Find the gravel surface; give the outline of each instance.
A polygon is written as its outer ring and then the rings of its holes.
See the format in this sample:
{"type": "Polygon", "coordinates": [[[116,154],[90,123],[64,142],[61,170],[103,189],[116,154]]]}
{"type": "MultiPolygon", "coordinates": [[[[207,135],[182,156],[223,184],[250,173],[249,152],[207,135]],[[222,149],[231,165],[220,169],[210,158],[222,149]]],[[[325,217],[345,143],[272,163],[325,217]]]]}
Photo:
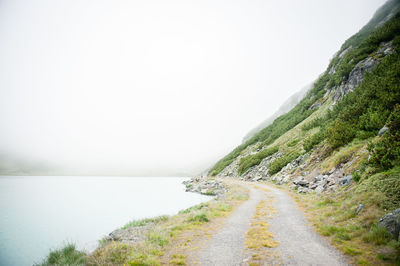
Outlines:
{"type": "Polygon", "coordinates": [[[268,221],[270,225],[269,229],[275,236],[275,240],[279,242],[279,246],[274,248],[280,256],[284,265],[327,265],[331,266],[340,265],[347,265],[345,258],[342,254],[329,244],[327,240],[315,232],[305,218],[303,214],[297,207],[294,201],[283,191],[266,185],[262,185],[269,190],[268,194],[272,195],[276,201],[272,204],[279,213],[275,215],[268,221]]]}
{"type": "Polygon", "coordinates": [[[250,226],[251,219],[254,215],[256,206],[263,197],[262,192],[249,186],[250,196],[248,200],[240,205],[229,217],[224,225],[219,232],[212,237],[207,243],[207,246],[200,253],[197,259],[199,265],[225,266],[242,265],[243,260],[245,259],[244,250],[245,235],[250,226]]]}
{"type": "MultiPolygon", "coordinates": [[[[267,222],[270,224],[269,231],[275,235],[274,240],[279,241],[279,246],[270,250],[279,255],[279,260],[272,257],[261,263],[265,265],[327,265],[331,266],[340,265],[348,265],[345,260],[344,256],[328,243],[325,239],[314,232],[294,202],[284,191],[265,185],[257,184],[268,189],[268,194],[273,196],[276,201],[272,204],[278,212],[267,222]]],[[[240,265],[247,265],[247,259],[245,253],[245,236],[246,232],[250,227],[250,221],[254,215],[256,206],[261,200],[266,199],[263,191],[252,187],[249,183],[241,182],[243,185],[247,186],[250,191],[250,196],[249,200],[240,205],[230,216],[219,232],[212,237],[207,243],[206,247],[199,252],[196,260],[199,265],[227,266],[240,265]]]]}

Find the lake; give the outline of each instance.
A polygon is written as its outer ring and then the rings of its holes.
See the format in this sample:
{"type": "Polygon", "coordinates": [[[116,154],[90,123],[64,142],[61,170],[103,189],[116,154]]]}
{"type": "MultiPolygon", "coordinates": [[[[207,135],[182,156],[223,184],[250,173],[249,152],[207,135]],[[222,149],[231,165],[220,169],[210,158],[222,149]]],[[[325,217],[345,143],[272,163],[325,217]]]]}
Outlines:
{"type": "Polygon", "coordinates": [[[188,178],[154,177],[73,177],[57,176],[35,177],[31,176],[19,177],[10,177],[2,176],[0,180],[0,265],[20,266],[31,265],[35,262],[41,262],[50,250],[61,246],[66,243],[75,243],[79,249],[91,251],[97,246],[98,240],[131,220],[162,215],[172,215],[181,210],[208,200],[210,197],[192,193],[187,193],[182,182],[188,178]]]}

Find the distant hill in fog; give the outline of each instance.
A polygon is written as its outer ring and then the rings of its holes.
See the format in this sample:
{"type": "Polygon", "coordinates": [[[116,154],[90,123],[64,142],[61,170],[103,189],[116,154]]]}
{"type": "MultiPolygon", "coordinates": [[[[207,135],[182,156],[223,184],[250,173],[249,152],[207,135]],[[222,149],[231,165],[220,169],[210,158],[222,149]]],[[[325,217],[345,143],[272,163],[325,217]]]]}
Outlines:
{"type": "Polygon", "coordinates": [[[302,88],[302,89],[291,96],[283,103],[275,113],[262,122],[256,127],[252,129],[249,133],[247,133],[243,139],[243,143],[249,139],[264,128],[273,123],[274,120],[280,116],[288,112],[301,101],[309,90],[313,87],[313,83],[312,83],[308,85],[302,88]]]}

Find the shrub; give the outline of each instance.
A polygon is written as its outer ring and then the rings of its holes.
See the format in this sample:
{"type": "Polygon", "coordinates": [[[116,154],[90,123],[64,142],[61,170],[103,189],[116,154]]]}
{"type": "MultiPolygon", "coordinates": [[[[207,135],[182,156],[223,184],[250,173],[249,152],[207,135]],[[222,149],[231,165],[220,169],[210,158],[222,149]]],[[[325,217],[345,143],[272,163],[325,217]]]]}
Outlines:
{"type": "Polygon", "coordinates": [[[261,152],[256,153],[256,154],[241,158],[240,162],[239,163],[238,171],[239,175],[241,175],[247,171],[250,167],[257,165],[265,158],[279,151],[278,147],[273,147],[271,148],[262,150],[261,152]]]}
{"type": "Polygon", "coordinates": [[[74,244],[68,244],[62,248],[58,250],[51,251],[50,253],[41,264],[35,264],[38,266],[62,265],[85,265],[86,261],[86,255],[84,252],[80,251],[77,250],[74,244]]]}
{"type": "Polygon", "coordinates": [[[317,127],[319,127],[325,123],[323,122],[327,121],[323,118],[321,117],[317,117],[319,118],[316,118],[304,125],[302,128],[303,131],[307,131],[317,127]]]}
{"type": "Polygon", "coordinates": [[[385,170],[389,169],[399,164],[400,158],[400,105],[397,104],[389,118],[388,128],[389,126],[389,132],[383,135],[381,139],[374,144],[370,144],[368,148],[371,153],[371,157],[369,161],[369,164],[375,167],[384,169],[385,170]]]}
{"type": "Polygon", "coordinates": [[[279,158],[275,159],[269,166],[269,174],[272,175],[278,172],[285,166],[292,161],[297,158],[302,154],[298,153],[295,153],[293,154],[289,154],[279,158]]]}
{"type": "Polygon", "coordinates": [[[334,149],[343,146],[343,145],[348,143],[354,138],[355,134],[354,128],[352,126],[349,122],[345,122],[340,120],[335,120],[327,129],[326,135],[328,144],[334,149]]]}
{"type": "Polygon", "coordinates": [[[309,137],[304,141],[303,146],[304,150],[307,152],[308,152],[314,148],[317,145],[323,141],[325,136],[324,137],[324,132],[321,131],[309,137]]]}

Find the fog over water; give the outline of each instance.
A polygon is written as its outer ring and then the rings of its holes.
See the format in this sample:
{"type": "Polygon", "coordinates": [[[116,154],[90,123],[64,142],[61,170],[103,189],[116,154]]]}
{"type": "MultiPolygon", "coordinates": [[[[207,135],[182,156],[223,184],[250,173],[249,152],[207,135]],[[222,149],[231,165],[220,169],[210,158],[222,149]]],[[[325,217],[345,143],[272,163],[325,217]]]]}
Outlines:
{"type": "Polygon", "coordinates": [[[21,1],[17,0],[0,0],[0,174],[139,175],[161,175],[194,174],[203,170],[238,145],[247,132],[269,116],[291,95],[318,77],[326,68],[330,59],[344,41],[366,24],[384,0],[341,0],[267,1],[263,0],[209,1],[162,1],[148,0],[138,1],[116,0],[110,1],[52,0],[21,1]]]}

